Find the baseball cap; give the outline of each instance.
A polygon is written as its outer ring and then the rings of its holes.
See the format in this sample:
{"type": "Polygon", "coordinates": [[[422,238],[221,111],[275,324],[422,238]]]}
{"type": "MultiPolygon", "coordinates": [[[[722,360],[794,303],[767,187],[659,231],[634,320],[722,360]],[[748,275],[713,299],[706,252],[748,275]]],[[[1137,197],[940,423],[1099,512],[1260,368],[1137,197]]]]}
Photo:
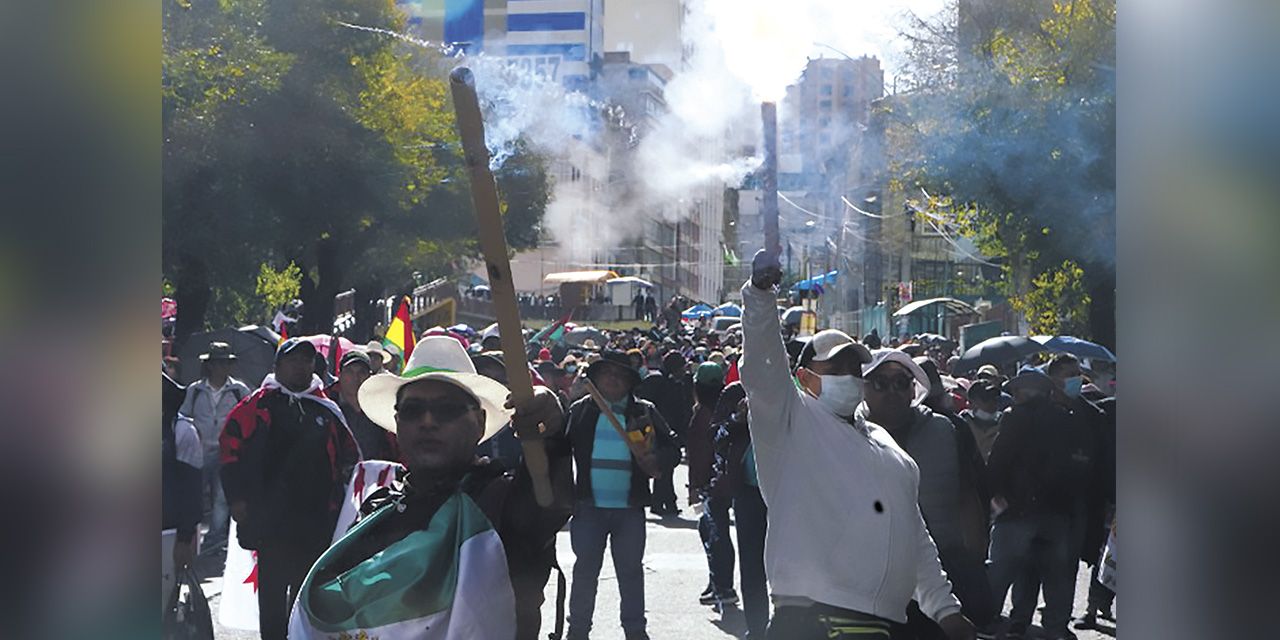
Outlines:
{"type": "Polygon", "coordinates": [[[311,342],[299,337],[294,337],[287,339],[278,346],[274,359],[277,363],[284,356],[299,350],[309,350],[313,356],[316,352],[315,346],[311,342]]]}
{"type": "Polygon", "coordinates": [[[342,355],[339,365],[339,369],[345,369],[350,363],[360,363],[366,366],[372,372],[373,370],[372,361],[368,354],[363,351],[357,350],[351,350],[342,355]]]}

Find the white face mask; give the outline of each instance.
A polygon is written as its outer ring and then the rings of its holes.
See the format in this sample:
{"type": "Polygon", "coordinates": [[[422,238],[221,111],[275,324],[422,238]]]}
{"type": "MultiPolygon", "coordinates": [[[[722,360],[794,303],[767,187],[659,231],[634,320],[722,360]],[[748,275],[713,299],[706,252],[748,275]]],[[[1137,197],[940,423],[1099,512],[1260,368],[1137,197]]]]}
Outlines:
{"type": "Polygon", "coordinates": [[[836,415],[843,418],[847,418],[853,415],[854,411],[863,399],[863,381],[852,375],[821,375],[821,392],[817,399],[836,415]]]}
{"type": "Polygon", "coordinates": [[[996,413],[978,409],[974,409],[973,413],[975,417],[982,421],[990,422],[995,420],[997,415],[996,413]]]}

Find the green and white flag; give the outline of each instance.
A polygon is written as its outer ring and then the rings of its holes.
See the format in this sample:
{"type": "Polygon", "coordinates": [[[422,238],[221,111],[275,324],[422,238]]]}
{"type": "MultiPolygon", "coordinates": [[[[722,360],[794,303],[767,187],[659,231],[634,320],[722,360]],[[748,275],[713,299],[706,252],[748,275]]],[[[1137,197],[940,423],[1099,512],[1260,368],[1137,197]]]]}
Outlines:
{"type": "Polygon", "coordinates": [[[511,639],[515,632],[515,604],[502,542],[488,519],[469,496],[457,492],[440,507],[426,529],[412,533],[334,579],[318,584],[315,578],[356,542],[373,531],[379,521],[395,511],[394,503],[378,511],[358,525],[322,555],[305,579],[291,614],[288,637],[292,640],[396,640],[511,639]]]}

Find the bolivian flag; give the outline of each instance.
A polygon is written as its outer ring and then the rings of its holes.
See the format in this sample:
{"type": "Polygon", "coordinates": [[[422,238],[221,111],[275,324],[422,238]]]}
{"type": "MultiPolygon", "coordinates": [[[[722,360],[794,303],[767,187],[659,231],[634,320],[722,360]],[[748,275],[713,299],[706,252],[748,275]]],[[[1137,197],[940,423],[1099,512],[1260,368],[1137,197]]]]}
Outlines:
{"type": "Polygon", "coordinates": [[[291,640],[371,639],[396,640],[512,639],[515,632],[515,604],[503,546],[493,526],[470,497],[459,491],[437,510],[426,529],[414,532],[337,577],[321,583],[315,578],[351,548],[355,541],[374,534],[379,522],[395,511],[397,505],[389,504],[360,523],[320,557],[305,579],[291,614],[288,636],[291,640]]]}
{"type": "Polygon", "coordinates": [[[384,344],[395,346],[401,355],[401,363],[407,363],[416,343],[410,313],[410,298],[404,295],[383,340],[384,344]]]}

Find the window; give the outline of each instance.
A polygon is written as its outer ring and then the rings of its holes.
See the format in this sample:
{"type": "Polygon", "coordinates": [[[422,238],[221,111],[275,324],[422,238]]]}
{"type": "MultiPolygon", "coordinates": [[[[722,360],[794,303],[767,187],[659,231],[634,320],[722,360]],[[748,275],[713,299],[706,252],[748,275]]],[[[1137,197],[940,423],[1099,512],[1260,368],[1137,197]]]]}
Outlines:
{"type": "Polygon", "coordinates": [[[824,96],[831,96],[833,91],[833,86],[828,84],[821,87],[821,94],[824,96]]]}
{"type": "Polygon", "coordinates": [[[832,100],[822,100],[819,104],[822,109],[830,110],[832,107],[832,100]]]}
{"type": "Polygon", "coordinates": [[[847,97],[851,96],[853,87],[848,85],[844,85],[846,86],[842,86],[842,90],[841,94],[843,97],[847,97]]]}

